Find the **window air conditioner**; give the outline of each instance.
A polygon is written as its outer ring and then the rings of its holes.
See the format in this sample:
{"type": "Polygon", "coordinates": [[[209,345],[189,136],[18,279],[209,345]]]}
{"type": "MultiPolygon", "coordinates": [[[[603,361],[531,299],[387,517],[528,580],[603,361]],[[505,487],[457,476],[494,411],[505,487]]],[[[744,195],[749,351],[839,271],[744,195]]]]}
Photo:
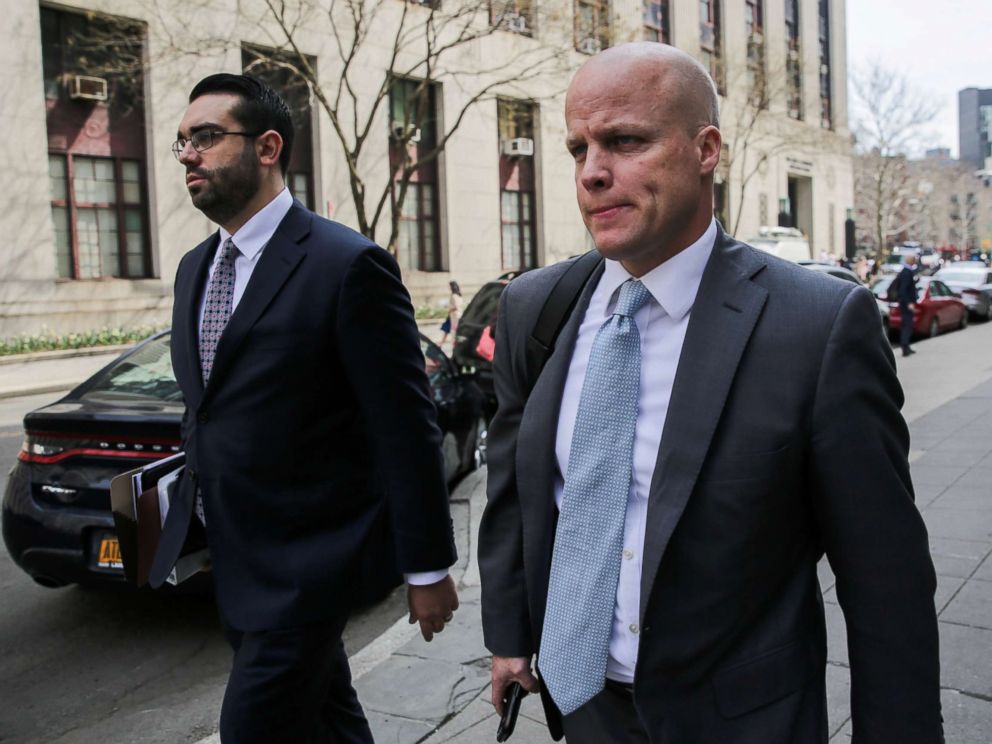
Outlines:
{"type": "Polygon", "coordinates": [[[577,46],[577,48],[580,52],[591,55],[599,53],[602,48],[600,41],[593,37],[588,37],[581,40],[577,46]]]}
{"type": "Polygon", "coordinates": [[[532,157],[534,154],[534,141],[530,138],[514,138],[503,142],[502,149],[503,155],[514,157],[532,157]]]}
{"type": "Polygon", "coordinates": [[[70,78],[69,85],[69,95],[71,99],[76,99],[100,101],[106,101],[108,98],[108,83],[106,79],[98,77],[79,75],[75,75],[70,78]]]}
{"type": "Polygon", "coordinates": [[[421,133],[420,129],[411,124],[406,125],[401,122],[393,122],[391,130],[392,138],[397,141],[404,141],[408,143],[419,143],[421,138],[421,133]]]}
{"type": "Polygon", "coordinates": [[[519,33],[524,33],[528,30],[527,25],[527,17],[518,13],[507,13],[504,18],[504,26],[509,31],[519,33]]]}

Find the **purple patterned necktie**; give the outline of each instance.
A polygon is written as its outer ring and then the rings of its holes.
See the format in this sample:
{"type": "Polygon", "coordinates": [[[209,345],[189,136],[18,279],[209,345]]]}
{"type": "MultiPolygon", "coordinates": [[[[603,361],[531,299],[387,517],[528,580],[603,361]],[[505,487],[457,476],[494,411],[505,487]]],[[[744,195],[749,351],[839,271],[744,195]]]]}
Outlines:
{"type": "Polygon", "coordinates": [[[199,339],[199,352],[203,382],[206,387],[213,365],[218,342],[230,318],[232,311],[235,277],[235,261],[239,251],[230,237],[224,241],[220,256],[207,288],[202,322],[199,339]]]}

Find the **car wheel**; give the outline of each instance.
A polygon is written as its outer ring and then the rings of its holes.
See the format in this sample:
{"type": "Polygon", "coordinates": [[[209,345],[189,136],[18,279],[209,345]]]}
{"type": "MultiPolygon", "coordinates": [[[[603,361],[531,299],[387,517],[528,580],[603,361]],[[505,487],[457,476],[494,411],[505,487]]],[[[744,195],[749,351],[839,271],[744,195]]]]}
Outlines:
{"type": "Polygon", "coordinates": [[[929,338],[936,338],[939,334],[939,324],[938,320],[935,316],[931,321],[929,326],[928,335],[929,338]]]}
{"type": "Polygon", "coordinates": [[[487,462],[487,447],[488,427],[485,419],[481,416],[476,420],[474,435],[474,440],[469,469],[474,470],[478,469],[487,462]]]}
{"type": "Polygon", "coordinates": [[[959,325],[959,330],[963,330],[967,327],[969,320],[968,313],[967,311],[962,314],[959,325]]]}

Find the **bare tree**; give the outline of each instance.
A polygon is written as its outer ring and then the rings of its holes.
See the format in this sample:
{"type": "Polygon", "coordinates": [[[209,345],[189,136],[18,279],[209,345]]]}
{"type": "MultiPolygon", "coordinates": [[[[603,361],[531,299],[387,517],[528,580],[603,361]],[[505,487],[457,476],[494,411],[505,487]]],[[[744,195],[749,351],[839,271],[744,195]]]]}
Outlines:
{"type": "Polygon", "coordinates": [[[817,132],[769,111],[772,102],[784,98],[787,82],[785,68],[769,70],[764,62],[764,53],[761,45],[750,42],[747,64],[738,67],[734,79],[729,86],[721,117],[721,130],[724,140],[724,151],[721,158],[720,173],[733,187],[735,209],[733,217],[731,233],[736,235],[740,227],[745,199],[752,180],[775,157],[785,152],[797,153],[806,150],[823,150],[830,146],[829,140],[817,139],[817,132]]]}
{"type": "MultiPolygon", "coordinates": [[[[374,239],[381,225],[388,225],[387,245],[396,253],[404,202],[418,174],[433,167],[472,107],[499,94],[510,95],[528,81],[561,74],[567,69],[569,49],[553,41],[543,42],[535,36],[518,45],[518,54],[510,59],[503,55],[485,57],[486,38],[510,30],[522,36],[530,35],[538,21],[535,5],[511,0],[482,3],[460,0],[401,2],[394,0],[260,0],[255,16],[249,17],[240,4],[238,14],[268,35],[266,47],[252,46],[253,68],[281,68],[305,85],[330,124],[343,162],[346,166],[359,231],[374,239]],[[368,170],[370,141],[388,134],[380,129],[384,109],[389,109],[389,177],[380,188],[382,174],[368,170]],[[317,34],[332,38],[337,67],[330,76],[325,68],[319,75],[314,58],[308,55],[307,42],[317,34]],[[443,123],[437,120],[435,99],[441,85],[457,87],[462,99],[454,110],[445,110],[443,123]],[[373,70],[369,60],[378,54],[385,62],[373,70]]],[[[193,48],[177,33],[171,38],[170,51],[203,54],[203,40],[193,48]]],[[[212,47],[241,45],[236,38],[211,38],[212,47]]],[[[545,27],[558,24],[560,20],[547,14],[539,20],[545,27]]]]}
{"type": "Polygon", "coordinates": [[[919,146],[927,126],[938,113],[939,107],[935,100],[914,88],[904,75],[873,62],[852,77],[853,127],[856,139],[855,184],[855,198],[861,235],[864,242],[874,247],[877,261],[885,260],[894,238],[915,228],[922,219],[920,183],[915,183],[912,169],[907,166],[907,156],[919,146]]]}

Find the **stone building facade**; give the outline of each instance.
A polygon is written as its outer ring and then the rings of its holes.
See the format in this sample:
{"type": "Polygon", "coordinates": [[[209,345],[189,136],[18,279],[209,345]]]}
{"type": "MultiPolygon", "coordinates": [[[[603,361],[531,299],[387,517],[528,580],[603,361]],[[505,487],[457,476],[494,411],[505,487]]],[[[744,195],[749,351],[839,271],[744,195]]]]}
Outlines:
{"type": "MultiPolygon", "coordinates": [[[[447,294],[447,282],[456,278],[468,292],[501,273],[551,263],[591,247],[575,205],[572,162],[564,146],[563,95],[572,72],[602,46],[642,38],[676,45],[707,63],[720,85],[725,146],[715,208],[728,230],[745,239],[765,224],[792,223],[808,234],[814,253],[843,253],[845,215],[853,200],[846,90],[845,0],[502,0],[458,6],[463,0],[367,0],[357,5],[375,13],[351,68],[357,81],[355,115],[365,116],[388,70],[403,71],[405,50],[390,69],[396,29],[403,23],[409,39],[429,40],[433,22],[456,14],[474,29],[493,29],[451,49],[430,89],[429,110],[415,136],[398,133],[416,152],[450,133],[441,157],[416,168],[393,245],[416,305],[438,304],[447,294]],[[543,48],[547,74],[534,75],[528,64],[543,48]]],[[[0,98],[8,133],[0,143],[5,171],[0,230],[8,238],[0,289],[0,336],[168,323],[173,274],[181,255],[215,229],[188,202],[182,170],[169,151],[191,87],[206,74],[257,67],[259,50],[286,49],[284,30],[261,0],[70,0],[58,4],[16,0],[6,5],[8,36],[0,51],[0,62],[8,74],[0,98]]],[[[358,213],[341,144],[315,93],[268,69],[295,96],[300,134],[289,178],[293,193],[321,214],[357,227],[358,213]]],[[[298,0],[283,21],[326,92],[340,79],[350,20],[343,2],[330,14],[314,0],[298,0]]],[[[373,195],[388,185],[405,91],[418,80],[412,65],[371,117],[365,146],[354,166],[373,195]]],[[[389,199],[374,235],[381,244],[389,243],[389,199]]]]}

